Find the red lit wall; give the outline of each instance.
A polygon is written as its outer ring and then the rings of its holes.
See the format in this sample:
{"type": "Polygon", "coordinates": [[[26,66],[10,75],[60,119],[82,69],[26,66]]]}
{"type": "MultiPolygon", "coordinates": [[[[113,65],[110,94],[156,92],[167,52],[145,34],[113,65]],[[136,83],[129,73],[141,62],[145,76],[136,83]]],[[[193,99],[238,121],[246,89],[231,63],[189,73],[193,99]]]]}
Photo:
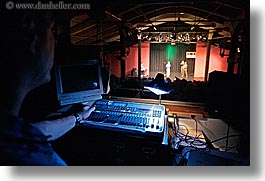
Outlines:
{"type": "MultiPolygon", "coordinates": [[[[138,71],[138,44],[135,44],[137,45],[134,45],[130,48],[130,52],[128,56],[126,58],[126,74],[128,73],[129,75],[132,68],[137,68],[138,71]]],[[[142,42],[141,47],[141,62],[142,62],[144,67],[148,69],[146,70],[145,74],[148,75],[149,75],[149,68],[150,50],[150,43],[148,42],[142,42]]]]}
{"type": "MultiPolygon", "coordinates": [[[[138,68],[138,44],[136,44],[131,47],[130,48],[130,52],[128,56],[126,57],[125,62],[126,75],[128,75],[130,74],[132,69],[135,68],[139,69],[138,68]]],[[[110,65],[110,70],[111,74],[113,74],[119,77],[120,77],[120,61],[115,57],[120,55],[119,52],[120,51],[118,51],[111,54],[107,54],[105,58],[106,59],[106,63],[109,63],[110,65]]],[[[147,75],[149,75],[149,66],[150,48],[150,43],[148,42],[142,42],[141,47],[141,61],[146,69],[148,70],[144,73],[147,75]]]]}
{"type": "Polygon", "coordinates": [[[209,68],[209,72],[211,72],[215,70],[226,72],[227,72],[227,65],[228,67],[227,60],[228,57],[227,56],[222,58],[220,55],[220,48],[219,48],[215,46],[211,45],[210,58],[209,68]]]}
{"type": "MultiPolygon", "coordinates": [[[[196,56],[194,74],[194,80],[204,80],[205,69],[206,59],[207,46],[206,42],[198,42],[196,45],[196,56]]],[[[223,59],[220,55],[220,51],[219,47],[211,46],[210,55],[209,65],[209,69],[208,73],[209,73],[215,70],[227,72],[227,57],[226,55],[223,59]]],[[[138,44],[136,44],[131,47],[130,48],[130,52],[125,61],[126,71],[126,75],[130,75],[132,68],[138,68],[138,44]]],[[[110,63],[110,68],[111,74],[113,74],[119,77],[120,77],[120,61],[115,57],[120,55],[118,51],[111,54],[106,55],[106,63],[110,63]]],[[[141,47],[141,61],[147,69],[146,74],[149,75],[150,49],[150,43],[148,42],[142,42],[141,47]]],[[[225,54],[229,54],[229,51],[226,51],[225,54]]]]}
{"type": "Polygon", "coordinates": [[[120,53],[119,52],[115,52],[111,54],[107,54],[105,58],[106,60],[106,64],[107,62],[110,66],[110,73],[116,75],[118,77],[120,77],[121,76],[120,71],[120,61],[115,57],[120,55],[120,53]]]}
{"type": "MultiPolygon", "coordinates": [[[[195,65],[194,76],[194,80],[204,80],[205,69],[206,59],[207,46],[206,42],[198,42],[196,45],[196,56],[195,65]]],[[[223,59],[220,55],[220,48],[219,48],[215,46],[211,45],[210,54],[209,65],[209,69],[208,73],[209,73],[215,70],[226,72],[227,72],[227,68],[228,64],[227,63],[227,59],[226,55],[223,59]]],[[[229,51],[226,51],[225,54],[229,53],[229,51]]]]}

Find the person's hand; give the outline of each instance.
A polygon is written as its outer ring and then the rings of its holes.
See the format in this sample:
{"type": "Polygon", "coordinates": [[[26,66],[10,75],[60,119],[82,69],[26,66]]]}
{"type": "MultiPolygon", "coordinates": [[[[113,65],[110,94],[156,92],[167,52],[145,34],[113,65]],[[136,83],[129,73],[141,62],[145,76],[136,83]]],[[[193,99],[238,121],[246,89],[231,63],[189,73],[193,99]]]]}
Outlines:
{"type": "Polygon", "coordinates": [[[91,113],[95,110],[95,106],[89,107],[90,106],[86,106],[82,108],[84,109],[82,110],[84,111],[80,112],[81,116],[81,120],[84,120],[89,117],[91,113]]]}

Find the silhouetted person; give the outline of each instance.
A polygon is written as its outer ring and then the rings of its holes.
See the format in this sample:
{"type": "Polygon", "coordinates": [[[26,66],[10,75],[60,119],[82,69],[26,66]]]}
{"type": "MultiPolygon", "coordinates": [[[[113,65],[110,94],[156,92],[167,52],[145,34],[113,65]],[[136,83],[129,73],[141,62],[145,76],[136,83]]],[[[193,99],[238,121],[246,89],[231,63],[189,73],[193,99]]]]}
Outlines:
{"type": "Polygon", "coordinates": [[[52,16],[48,13],[41,11],[28,12],[6,10],[8,11],[1,12],[2,35],[1,42],[2,43],[1,50],[0,66],[1,70],[0,77],[2,85],[1,91],[0,106],[1,117],[0,122],[0,165],[59,165],[63,166],[67,165],[56,153],[49,142],[61,136],[71,129],[82,120],[88,117],[93,109],[86,108],[82,111],[72,115],[62,118],[62,119],[31,123],[23,118],[19,114],[23,100],[30,91],[50,81],[50,71],[53,65],[54,47],[54,41],[53,31],[54,22],[52,16]]]}

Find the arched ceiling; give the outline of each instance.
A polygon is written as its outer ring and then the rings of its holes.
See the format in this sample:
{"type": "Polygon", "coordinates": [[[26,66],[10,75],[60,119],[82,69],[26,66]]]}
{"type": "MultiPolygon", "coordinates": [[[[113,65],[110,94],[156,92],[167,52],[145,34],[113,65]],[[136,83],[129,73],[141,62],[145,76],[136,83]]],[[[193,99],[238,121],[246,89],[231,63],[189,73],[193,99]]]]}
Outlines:
{"type": "Polygon", "coordinates": [[[190,36],[199,33],[203,33],[207,35],[207,38],[218,41],[229,41],[238,24],[243,23],[249,23],[249,6],[250,2],[246,0],[235,0],[231,1],[225,0],[216,0],[218,1],[206,0],[201,1],[199,0],[174,1],[170,0],[164,1],[153,0],[131,1],[120,1],[122,0],[102,1],[95,1],[91,3],[91,11],[81,13],[73,17],[70,22],[71,43],[74,45],[106,45],[120,41],[120,33],[121,29],[125,32],[127,41],[137,41],[137,33],[141,32],[142,38],[150,34],[160,34],[164,37],[168,36],[172,33],[184,33],[188,32],[190,36]],[[212,32],[211,37],[210,38],[208,32],[212,32]]]}

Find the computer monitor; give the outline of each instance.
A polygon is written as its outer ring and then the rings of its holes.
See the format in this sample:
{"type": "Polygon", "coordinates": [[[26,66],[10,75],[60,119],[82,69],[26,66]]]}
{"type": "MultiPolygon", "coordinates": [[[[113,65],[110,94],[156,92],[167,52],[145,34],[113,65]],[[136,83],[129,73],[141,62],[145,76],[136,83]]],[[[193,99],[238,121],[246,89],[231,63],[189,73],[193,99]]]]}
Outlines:
{"type": "Polygon", "coordinates": [[[83,63],[69,64],[61,64],[55,66],[55,74],[57,93],[57,98],[60,105],[67,105],[77,103],[82,103],[96,100],[102,98],[103,90],[101,68],[97,60],[89,60],[83,63]]]}

